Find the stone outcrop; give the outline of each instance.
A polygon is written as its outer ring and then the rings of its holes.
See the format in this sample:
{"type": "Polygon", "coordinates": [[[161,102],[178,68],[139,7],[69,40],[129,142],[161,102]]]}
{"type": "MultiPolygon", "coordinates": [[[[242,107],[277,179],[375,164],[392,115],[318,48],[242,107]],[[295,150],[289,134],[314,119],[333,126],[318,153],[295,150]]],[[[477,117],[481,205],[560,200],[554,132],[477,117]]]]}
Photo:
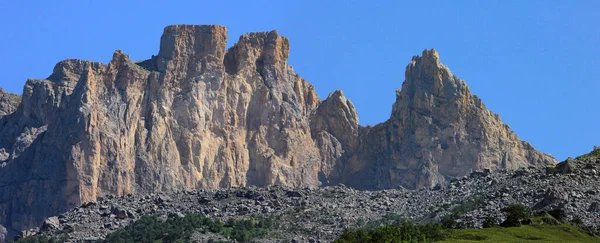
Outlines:
{"type": "Polygon", "coordinates": [[[0,88],[0,118],[12,113],[15,111],[21,99],[19,95],[9,93],[4,90],[4,89],[0,88]]]}
{"type": "MultiPolygon", "coordinates": [[[[4,89],[0,88],[0,122],[1,122],[3,117],[11,114],[16,111],[18,105],[19,105],[21,98],[20,96],[15,94],[7,93],[4,89]]],[[[9,159],[9,155],[4,148],[0,147],[0,167],[2,167],[6,164],[3,163],[9,159]]],[[[2,126],[0,123],[0,127],[2,126]]]]}
{"type": "Polygon", "coordinates": [[[55,230],[60,228],[60,222],[58,218],[59,217],[54,216],[54,217],[47,218],[43,223],[41,227],[41,230],[44,231],[55,230]]]}
{"type": "Polygon", "coordinates": [[[4,242],[8,240],[6,238],[8,231],[7,233],[7,229],[4,226],[0,225],[0,242],[4,242]]]}
{"type": "Polygon", "coordinates": [[[447,177],[461,176],[480,168],[514,168],[531,165],[554,163],[554,159],[535,150],[528,144],[519,140],[497,116],[487,110],[476,96],[470,94],[467,86],[440,63],[436,51],[425,51],[422,57],[414,57],[407,68],[405,81],[394,105],[391,119],[374,127],[360,127],[355,107],[339,90],[323,101],[319,99],[312,85],[298,76],[288,64],[289,41],[276,32],[243,34],[234,46],[226,50],[227,30],[220,26],[174,25],[165,28],[158,55],[141,62],[133,62],[122,51],[116,51],[108,64],[70,59],[58,63],[47,80],[27,80],[19,108],[2,108],[8,115],[0,118],[0,220],[12,233],[40,225],[45,218],[108,194],[118,195],[198,188],[281,185],[291,187],[313,187],[342,183],[363,189],[380,189],[401,186],[412,188],[429,187],[445,183],[447,177]]]}
{"type": "MultiPolygon", "coordinates": [[[[445,218],[455,219],[463,227],[480,228],[489,216],[501,222],[507,218],[502,209],[514,203],[525,205],[537,213],[560,209],[565,213],[565,222],[578,217],[584,226],[596,228],[600,223],[600,212],[598,203],[600,199],[600,158],[574,159],[573,173],[555,173],[552,167],[524,168],[513,170],[504,169],[476,171],[434,190],[413,190],[395,189],[371,191],[358,190],[340,185],[315,189],[303,188],[285,188],[274,186],[263,188],[251,187],[208,190],[184,190],[168,195],[133,195],[105,198],[97,202],[84,204],[58,216],[60,225],[32,232],[59,239],[66,239],[70,242],[88,242],[103,238],[109,233],[126,226],[148,214],[156,215],[161,218],[184,217],[191,213],[198,213],[217,220],[239,219],[253,215],[273,217],[277,223],[277,229],[269,229],[270,233],[258,242],[277,242],[283,239],[294,239],[298,242],[333,242],[345,229],[369,225],[390,224],[397,222],[391,215],[400,215],[418,223],[437,222],[445,218]]],[[[197,233],[209,238],[205,229],[197,233]]],[[[208,242],[205,238],[199,242],[208,242]]]]}
{"type": "Polygon", "coordinates": [[[522,141],[503,123],[498,115],[488,110],[478,97],[470,93],[469,88],[464,81],[453,75],[447,67],[440,62],[437,50],[424,50],[421,56],[415,56],[406,68],[405,80],[397,94],[390,119],[373,127],[361,127],[359,131],[360,146],[346,155],[347,159],[342,162],[341,181],[354,187],[368,189],[391,188],[398,185],[411,188],[429,187],[446,183],[448,177],[460,177],[474,170],[489,168],[503,168],[514,169],[531,165],[555,164],[556,160],[550,156],[536,151],[529,143],[522,141]]]}

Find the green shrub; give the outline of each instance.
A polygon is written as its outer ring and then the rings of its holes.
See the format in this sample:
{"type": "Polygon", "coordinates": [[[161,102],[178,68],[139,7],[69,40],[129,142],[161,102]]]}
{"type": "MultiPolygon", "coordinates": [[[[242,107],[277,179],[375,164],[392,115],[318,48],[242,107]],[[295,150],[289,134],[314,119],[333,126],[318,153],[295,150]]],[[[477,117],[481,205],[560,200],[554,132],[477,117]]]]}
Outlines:
{"type": "Polygon", "coordinates": [[[564,210],[562,209],[554,209],[549,211],[548,210],[548,215],[549,214],[553,217],[560,222],[566,222],[567,218],[567,216],[564,210]]]}
{"type": "Polygon", "coordinates": [[[451,212],[455,219],[462,217],[464,214],[474,210],[480,207],[485,204],[485,202],[482,197],[477,196],[464,202],[452,208],[451,212]]]}
{"type": "Polygon", "coordinates": [[[488,228],[497,227],[498,225],[497,219],[495,217],[491,216],[487,216],[484,221],[482,226],[484,227],[482,228],[488,228]]]}
{"type": "Polygon", "coordinates": [[[190,240],[192,233],[196,231],[205,232],[210,232],[233,238],[239,242],[248,242],[254,239],[259,238],[268,234],[269,230],[277,228],[273,217],[262,217],[258,216],[245,219],[231,219],[224,224],[220,221],[208,218],[199,214],[189,214],[184,217],[176,217],[170,218],[165,221],[160,220],[157,216],[144,216],[139,220],[132,224],[109,234],[103,242],[163,242],[167,243],[172,242],[186,242],[190,240]]]}
{"type": "Polygon", "coordinates": [[[448,229],[456,229],[469,228],[474,225],[469,225],[464,223],[460,223],[455,220],[461,218],[464,214],[474,210],[480,207],[486,203],[481,196],[477,196],[473,198],[465,201],[455,206],[450,210],[450,214],[446,215],[441,218],[441,224],[443,228],[448,229]]]}
{"type": "Polygon", "coordinates": [[[375,229],[381,226],[388,225],[401,225],[406,219],[401,215],[393,213],[389,213],[391,214],[386,214],[383,218],[376,220],[370,221],[366,224],[365,229],[370,230],[375,229]]]}
{"type": "Polygon", "coordinates": [[[447,215],[441,218],[441,224],[443,228],[448,229],[456,229],[460,228],[458,223],[457,223],[452,215],[447,215]]]}
{"type": "Polygon", "coordinates": [[[501,226],[508,227],[512,227],[519,226],[525,221],[531,221],[532,213],[530,209],[526,206],[521,204],[512,204],[501,210],[506,214],[507,219],[503,222],[502,222],[501,226]]]}
{"type": "Polygon", "coordinates": [[[420,224],[414,224],[408,221],[404,221],[401,225],[391,225],[383,226],[370,230],[361,229],[353,230],[345,230],[344,233],[334,242],[344,243],[375,242],[373,243],[384,242],[432,242],[442,240],[445,238],[445,234],[440,224],[439,223],[418,225],[420,224]]]}
{"type": "Polygon", "coordinates": [[[57,239],[48,237],[44,235],[33,235],[35,236],[31,236],[14,241],[16,243],[61,243],[66,241],[66,239],[57,239]]]}

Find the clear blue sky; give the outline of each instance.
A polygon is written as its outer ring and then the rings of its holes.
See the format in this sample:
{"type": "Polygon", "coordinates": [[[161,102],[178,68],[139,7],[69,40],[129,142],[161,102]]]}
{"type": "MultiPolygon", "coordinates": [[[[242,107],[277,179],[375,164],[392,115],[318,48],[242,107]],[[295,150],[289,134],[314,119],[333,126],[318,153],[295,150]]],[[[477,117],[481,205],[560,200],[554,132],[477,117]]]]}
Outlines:
{"type": "Polygon", "coordinates": [[[45,78],[50,74],[55,63],[66,58],[75,58],[108,62],[114,50],[121,49],[135,60],[143,60],[158,52],[160,36],[164,27],[171,24],[218,24],[228,26],[230,47],[242,33],[277,29],[280,34],[290,38],[291,54],[289,62],[300,75],[316,86],[319,96],[324,99],[329,92],[340,89],[353,101],[358,110],[361,124],[375,124],[388,119],[395,96],[395,89],[401,87],[405,67],[413,55],[419,55],[424,48],[437,48],[442,60],[456,75],[465,80],[490,109],[498,114],[523,139],[532,143],[535,147],[560,159],[581,154],[600,144],[600,68],[600,1],[535,0],[529,1],[381,1],[263,1],[157,1],[75,0],[51,1],[0,1],[0,21],[3,27],[0,42],[0,87],[20,94],[27,78],[45,78]]]}

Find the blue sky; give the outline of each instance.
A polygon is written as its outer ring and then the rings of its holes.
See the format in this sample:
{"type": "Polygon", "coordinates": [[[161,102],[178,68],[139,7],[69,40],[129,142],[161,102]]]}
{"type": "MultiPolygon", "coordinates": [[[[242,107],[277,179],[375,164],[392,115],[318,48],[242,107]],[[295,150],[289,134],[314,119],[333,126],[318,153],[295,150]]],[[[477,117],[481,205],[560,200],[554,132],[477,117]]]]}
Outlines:
{"type": "Polygon", "coordinates": [[[480,97],[489,109],[499,114],[521,138],[532,143],[535,147],[560,159],[588,152],[595,145],[600,145],[600,79],[600,27],[600,1],[541,1],[376,1],[240,1],[138,1],[94,0],[34,1],[0,1],[0,21],[3,25],[0,41],[0,87],[20,94],[27,78],[45,78],[50,74],[55,63],[66,58],[75,58],[108,62],[116,49],[121,49],[135,60],[143,60],[158,52],[160,36],[164,27],[171,24],[221,24],[229,29],[229,47],[244,33],[277,29],[280,34],[290,38],[291,50],[289,62],[299,74],[313,84],[321,98],[340,88],[357,107],[361,124],[375,124],[388,119],[395,96],[395,89],[401,87],[405,68],[412,56],[420,54],[423,49],[436,47],[442,60],[453,72],[469,84],[472,92],[480,97]]]}

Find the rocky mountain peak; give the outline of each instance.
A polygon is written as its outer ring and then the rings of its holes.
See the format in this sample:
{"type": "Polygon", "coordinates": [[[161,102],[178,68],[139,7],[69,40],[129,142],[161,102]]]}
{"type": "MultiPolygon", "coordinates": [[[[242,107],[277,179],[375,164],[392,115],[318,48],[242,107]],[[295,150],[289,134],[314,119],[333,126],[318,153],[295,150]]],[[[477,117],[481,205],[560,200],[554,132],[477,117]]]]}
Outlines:
{"type": "Polygon", "coordinates": [[[166,27],[160,41],[160,50],[156,58],[157,66],[158,70],[163,72],[169,69],[177,68],[181,65],[186,64],[190,66],[186,68],[199,68],[211,62],[221,63],[225,54],[225,49],[227,42],[227,30],[224,26],[212,25],[172,25],[166,27]]]}
{"type": "Polygon", "coordinates": [[[336,138],[345,146],[344,150],[351,151],[358,145],[359,120],[357,111],[351,101],[346,98],[341,90],[336,90],[328,95],[327,99],[322,102],[319,106],[311,120],[311,127],[314,133],[324,131],[336,138]]]}
{"type": "Polygon", "coordinates": [[[130,56],[126,54],[121,50],[116,50],[113,54],[113,56],[110,62],[109,61],[109,65],[113,65],[117,67],[121,65],[119,64],[125,64],[131,62],[129,57],[130,56]]]}
{"type": "Polygon", "coordinates": [[[55,66],[52,73],[46,80],[58,83],[62,83],[63,85],[67,85],[70,83],[77,83],[81,75],[85,73],[88,68],[98,69],[106,65],[98,62],[93,62],[84,60],[76,59],[68,59],[58,62],[55,66]]]}
{"type": "Polygon", "coordinates": [[[319,99],[313,86],[294,72],[287,62],[290,48],[288,39],[279,35],[277,31],[243,34],[234,46],[226,50],[227,28],[215,25],[174,25],[166,27],[161,38],[159,54],[144,61],[134,63],[123,51],[117,50],[108,64],[72,59],[59,62],[46,80],[29,79],[23,90],[23,102],[17,110],[17,99],[0,89],[0,113],[0,128],[0,222],[10,233],[37,226],[47,217],[104,196],[178,191],[186,189],[281,185],[289,187],[315,187],[342,183],[359,189],[382,189],[398,187],[421,188],[447,183],[449,178],[463,176],[476,168],[513,168],[554,163],[554,159],[537,151],[529,144],[521,140],[474,96],[463,81],[454,76],[440,61],[436,50],[425,50],[421,57],[414,57],[406,68],[405,79],[389,120],[375,126],[361,127],[355,107],[339,90],[331,93],[323,102],[319,99]]]}
{"type": "Polygon", "coordinates": [[[255,32],[242,35],[236,44],[227,51],[225,65],[229,74],[234,74],[247,67],[254,67],[254,69],[262,75],[265,69],[270,70],[270,67],[279,68],[283,68],[286,64],[289,54],[289,42],[287,38],[280,36],[276,30],[268,32],[255,32]]]}
{"type": "Polygon", "coordinates": [[[441,69],[445,69],[445,66],[441,63],[439,55],[437,50],[433,49],[427,49],[423,50],[421,56],[413,56],[410,63],[406,67],[407,72],[412,71],[417,71],[421,70],[430,74],[435,71],[441,69]]]}
{"type": "Polygon", "coordinates": [[[462,176],[474,169],[497,168],[517,168],[532,165],[556,164],[556,160],[550,156],[537,151],[529,144],[520,140],[501,120],[498,115],[488,110],[478,97],[471,94],[466,83],[453,74],[441,61],[436,49],[423,50],[422,56],[415,56],[407,66],[401,90],[397,90],[396,101],[392,107],[392,114],[389,120],[373,127],[361,128],[358,150],[344,154],[343,170],[340,174],[345,184],[364,189],[388,188],[400,185],[409,188],[431,187],[446,183],[449,178],[462,176]],[[345,178],[349,175],[355,175],[350,178],[345,178]]]}
{"type": "Polygon", "coordinates": [[[401,91],[397,91],[397,102],[406,105],[420,105],[418,104],[433,106],[438,105],[434,103],[450,101],[461,95],[465,95],[469,92],[469,88],[465,82],[452,74],[448,67],[441,63],[439,55],[435,49],[423,51],[422,56],[414,56],[411,61],[406,67],[405,78],[401,91]],[[428,101],[423,103],[419,102],[414,99],[427,99],[428,101]]]}

